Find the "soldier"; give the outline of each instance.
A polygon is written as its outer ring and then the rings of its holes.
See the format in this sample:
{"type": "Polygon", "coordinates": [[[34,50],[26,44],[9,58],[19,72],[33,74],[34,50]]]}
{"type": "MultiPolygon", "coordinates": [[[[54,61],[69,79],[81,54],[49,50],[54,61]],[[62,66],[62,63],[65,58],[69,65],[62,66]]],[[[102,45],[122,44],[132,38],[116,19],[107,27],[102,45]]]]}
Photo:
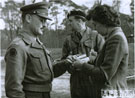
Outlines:
{"type": "MultiPolygon", "coordinates": [[[[94,32],[89,28],[87,27],[85,22],[86,22],[86,14],[79,10],[72,10],[67,16],[69,23],[73,31],[73,33],[69,36],[66,39],[63,45],[62,55],[62,59],[66,59],[68,57],[69,59],[69,55],[86,54],[88,58],[90,55],[91,50],[93,50],[98,53],[100,52],[104,43],[104,40],[102,36],[96,32],[94,30],[94,32]]],[[[95,98],[93,94],[94,90],[93,83],[93,81],[91,81],[91,77],[84,72],[79,70],[73,69],[71,68],[73,67],[70,67],[67,69],[71,75],[70,80],[71,97],[74,98],[95,98]]]]}
{"type": "Polygon", "coordinates": [[[99,5],[93,9],[92,14],[92,20],[96,30],[101,34],[104,36],[106,36],[106,40],[102,50],[97,57],[97,58],[94,65],[86,63],[83,63],[83,64],[79,61],[74,62],[74,67],[81,70],[86,73],[86,74],[91,76],[93,82],[96,90],[95,95],[97,95],[93,98],[102,98],[101,92],[102,90],[106,92],[105,96],[110,95],[108,96],[116,97],[121,96],[120,92],[124,93],[121,91],[127,89],[127,85],[126,78],[128,66],[128,54],[129,56],[128,45],[127,40],[120,26],[120,18],[118,13],[111,7],[107,5],[99,5]]]}
{"type": "MultiPolygon", "coordinates": [[[[21,8],[22,14],[23,27],[19,35],[13,40],[8,48],[5,56],[6,66],[5,86],[5,89],[7,97],[12,98],[50,98],[50,92],[52,87],[51,83],[55,73],[55,77],[59,75],[59,71],[57,71],[59,68],[61,64],[58,63],[57,62],[58,69],[55,65],[53,69],[52,67],[51,60],[49,52],[43,44],[39,39],[38,36],[43,34],[42,29],[44,28],[46,20],[51,20],[48,16],[48,9],[47,5],[49,5],[45,2],[41,2],[33,4],[27,5],[21,8]]],[[[66,66],[62,67],[62,70],[66,70],[66,66]]],[[[64,65],[65,61],[63,64],[61,65],[64,65]]]]}

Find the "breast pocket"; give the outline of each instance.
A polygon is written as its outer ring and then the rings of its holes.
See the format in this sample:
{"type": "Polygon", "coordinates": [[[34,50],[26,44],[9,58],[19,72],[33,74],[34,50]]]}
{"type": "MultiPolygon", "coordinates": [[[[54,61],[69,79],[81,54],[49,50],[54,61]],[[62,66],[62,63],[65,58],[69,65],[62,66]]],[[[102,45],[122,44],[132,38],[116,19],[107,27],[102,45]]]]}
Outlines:
{"type": "Polygon", "coordinates": [[[94,44],[92,40],[88,40],[84,42],[84,46],[88,47],[89,48],[95,47],[93,46],[94,44]]]}
{"type": "Polygon", "coordinates": [[[32,66],[36,72],[41,72],[45,69],[43,67],[45,60],[42,59],[44,58],[43,54],[39,53],[30,53],[31,64],[31,68],[32,66]]]}
{"type": "Polygon", "coordinates": [[[46,50],[47,61],[48,59],[48,64],[51,70],[52,70],[52,65],[53,59],[51,55],[50,54],[50,50],[49,52],[46,48],[45,52],[46,50]]]}

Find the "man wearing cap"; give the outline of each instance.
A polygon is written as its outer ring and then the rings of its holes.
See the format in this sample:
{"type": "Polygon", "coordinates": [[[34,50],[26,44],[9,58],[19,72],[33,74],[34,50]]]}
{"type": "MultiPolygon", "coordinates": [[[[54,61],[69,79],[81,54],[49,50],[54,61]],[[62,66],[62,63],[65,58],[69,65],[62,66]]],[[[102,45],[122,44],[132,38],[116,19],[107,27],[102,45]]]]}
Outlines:
{"type": "MultiPolygon", "coordinates": [[[[55,72],[58,72],[52,70],[59,70],[56,66],[60,67],[61,63],[64,65],[69,64],[66,61],[55,64],[53,68],[52,67],[50,54],[46,48],[43,44],[39,39],[38,36],[43,34],[42,30],[44,27],[47,19],[51,20],[48,16],[47,3],[43,2],[39,2],[41,3],[38,3],[27,5],[21,8],[22,14],[23,27],[20,33],[11,43],[8,48],[5,56],[6,68],[5,84],[5,88],[6,94],[8,98],[50,98],[50,94],[51,88],[52,87],[51,83],[55,74],[55,77],[59,75],[60,74],[55,72]]],[[[63,70],[66,70],[66,66],[60,68],[63,70]]]]}
{"type": "MultiPolygon", "coordinates": [[[[68,56],[72,55],[81,54],[86,54],[87,58],[88,57],[90,56],[90,52],[93,51],[95,53],[99,53],[103,46],[104,42],[104,40],[102,36],[96,32],[94,32],[89,28],[87,27],[85,21],[86,23],[86,14],[79,10],[72,10],[68,15],[67,17],[70,25],[73,31],[73,33],[69,36],[66,39],[63,45],[62,55],[62,59],[71,58],[68,56]]],[[[94,98],[94,89],[92,81],[90,76],[89,76],[82,71],[73,68],[75,67],[72,66],[68,68],[68,72],[71,74],[70,81],[71,97],[74,98],[94,98]]],[[[88,61],[91,63],[94,61],[88,61]]]]}

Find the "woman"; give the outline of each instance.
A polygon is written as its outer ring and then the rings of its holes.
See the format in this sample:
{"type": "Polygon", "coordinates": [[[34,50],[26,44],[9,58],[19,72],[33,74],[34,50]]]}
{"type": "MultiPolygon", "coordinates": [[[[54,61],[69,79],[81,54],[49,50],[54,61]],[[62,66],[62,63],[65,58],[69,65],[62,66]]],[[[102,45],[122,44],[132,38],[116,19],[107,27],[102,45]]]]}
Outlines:
{"type": "MultiPolygon", "coordinates": [[[[120,26],[120,21],[118,13],[109,6],[105,5],[99,5],[93,9],[91,13],[92,15],[91,19],[95,29],[102,35],[105,36],[106,40],[102,50],[99,54],[96,60],[94,65],[86,63],[85,64],[79,61],[74,62],[74,67],[78,69],[84,70],[84,72],[85,72],[91,76],[94,82],[94,85],[96,89],[95,98],[101,98],[101,91],[107,92],[106,91],[107,89],[108,93],[109,94],[110,94],[118,96],[121,94],[120,91],[125,90],[127,87],[126,77],[127,73],[128,65],[128,54],[129,56],[128,49],[128,45],[127,40],[120,26]]],[[[104,94],[103,92],[102,94],[104,94]]],[[[89,14],[88,15],[89,17],[89,14]]]]}

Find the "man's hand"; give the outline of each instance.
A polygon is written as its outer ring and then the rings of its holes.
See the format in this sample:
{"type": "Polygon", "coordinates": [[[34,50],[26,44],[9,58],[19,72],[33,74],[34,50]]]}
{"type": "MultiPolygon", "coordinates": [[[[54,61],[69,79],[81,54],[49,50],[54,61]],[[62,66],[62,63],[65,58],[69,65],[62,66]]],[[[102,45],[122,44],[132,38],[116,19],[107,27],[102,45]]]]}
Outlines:
{"type": "Polygon", "coordinates": [[[95,49],[91,49],[90,54],[93,56],[97,56],[97,52],[95,51],[93,50],[95,49]]]}
{"type": "Polygon", "coordinates": [[[75,55],[69,55],[66,59],[70,61],[71,62],[75,62],[73,61],[79,60],[77,56],[75,55]]]}
{"type": "Polygon", "coordinates": [[[97,52],[95,52],[92,48],[90,53],[89,60],[90,58],[89,63],[92,64],[93,64],[97,56],[97,52]]]}

